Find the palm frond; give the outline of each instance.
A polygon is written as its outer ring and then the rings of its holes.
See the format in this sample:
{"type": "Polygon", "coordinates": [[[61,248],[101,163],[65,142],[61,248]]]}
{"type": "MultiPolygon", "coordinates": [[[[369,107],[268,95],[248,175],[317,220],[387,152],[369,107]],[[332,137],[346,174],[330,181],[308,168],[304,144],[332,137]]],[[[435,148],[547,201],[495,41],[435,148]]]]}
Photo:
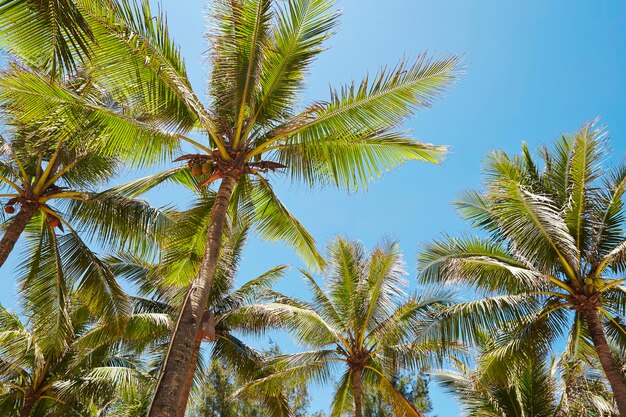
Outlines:
{"type": "Polygon", "coordinates": [[[347,369],[340,378],[332,400],[330,413],[330,417],[342,417],[347,411],[351,409],[352,393],[351,389],[352,371],[347,369]]]}
{"type": "Polygon", "coordinates": [[[102,85],[123,103],[130,103],[139,117],[157,122],[161,126],[180,132],[189,130],[199,123],[211,132],[213,122],[192,89],[179,48],[172,39],[167,26],[167,18],[163,13],[153,14],[148,1],[93,2],[88,0],[77,0],[91,26],[99,45],[92,58],[91,74],[102,85]]]}
{"type": "Polygon", "coordinates": [[[601,165],[605,152],[606,133],[601,128],[597,128],[591,124],[587,124],[577,132],[573,139],[573,143],[569,166],[568,181],[570,197],[563,216],[572,236],[576,240],[576,245],[581,252],[585,250],[593,227],[586,213],[595,200],[593,184],[603,173],[601,165]]]}
{"type": "Polygon", "coordinates": [[[94,315],[102,317],[107,321],[118,322],[121,326],[128,316],[130,307],[127,295],[119,285],[111,271],[107,268],[106,264],[93,253],[82,240],[75,231],[71,231],[59,238],[59,256],[70,282],[75,282],[79,285],[76,290],[78,296],[94,315]]]}
{"type": "Polygon", "coordinates": [[[366,187],[370,181],[410,160],[438,162],[445,156],[446,148],[416,141],[407,136],[405,132],[384,129],[360,131],[348,134],[343,132],[329,132],[323,136],[313,138],[299,137],[279,146],[275,153],[279,162],[288,167],[288,174],[295,180],[301,180],[310,186],[325,186],[330,185],[351,191],[366,187]]]}
{"type": "Polygon", "coordinates": [[[88,127],[98,132],[97,139],[90,142],[90,146],[106,155],[119,156],[137,165],[151,164],[170,157],[178,145],[178,136],[162,129],[157,125],[148,121],[142,121],[131,114],[107,106],[102,97],[87,95],[80,95],[66,86],[48,79],[35,71],[14,67],[4,74],[0,81],[0,101],[9,107],[12,113],[19,115],[19,120],[23,123],[41,123],[52,124],[59,131],[58,135],[77,144],[85,138],[81,136],[72,136],[88,127]],[[59,126],[58,121],[62,121],[63,125],[59,126]]]}
{"type": "Polygon", "coordinates": [[[323,49],[323,44],[330,35],[337,23],[338,12],[333,10],[334,2],[327,0],[291,0],[282,5],[278,4],[275,14],[274,28],[275,32],[268,42],[272,43],[266,50],[259,78],[260,87],[254,100],[253,115],[249,123],[248,130],[256,123],[263,125],[282,117],[290,112],[294,100],[303,88],[303,76],[312,62],[323,49]]]}
{"type": "Polygon", "coordinates": [[[577,272],[580,267],[580,253],[560,213],[559,209],[550,198],[531,193],[515,182],[508,181],[493,186],[492,192],[494,196],[494,200],[491,205],[493,214],[497,219],[501,231],[514,245],[520,256],[532,263],[541,271],[556,273],[555,266],[559,266],[567,275],[571,279],[577,279],[577,272]]]}
{"type": "Polygon", "coordinates": [[[93,193],[85,194],[83,199],[71,201],[68,206],[68,218],[72,219],[72,223],[87,239],[97,237],[100,243],[119,251],[131,250],[136,253],[146,253],[154,250],[157,240],[164,232],[170,223],[167,211],[151,207],[146,201],[127,198],[121,195],[105,191],[100,193],[93,193]]]}
{"type": "Polygon", "coordinates": [[[466,236],[456,237],[445,237],[441,240],[436,240],[425,245],[424,249],[419,252],[418,260],[419,279],[425,283],[440,283],[453,284],[462,282],[472,285],[476,288],[487,293],[494,292],[517,293],[521,291],[535,291],[545,287],[549,279],[531,267],[526,263],[522,262],[502,244],[489,238],[466,236]]]}
{"type": "Polygon", "coordinates": [[[243,192],[247,194],[250,207],[241,207],[242,213],[263,239],[271,241],[281,241],[294,248],[296,252],[306,263],[309,267],[317,269],[324,266],[325,262],[318,252],[313,238],[304,227],[282,203],[266,179],[259,176],[248,184],[240,182],[237,187],[246,188],[243,192]]]}
{"type": "Polygon", "coordinates": [[[83,60],[91,56],[95,40],[91,28],[74,1],[68,0],[35,2],[15,0],[4,0],[0,5],[0,45],[13,55],[35,67],[44,68],[48,73],[57,76],[64,72],[70,72],[76,70],[83,60]]]}
{"type": "Polygon", "coordinates": [[[232,123],[234,129],[230,134],[235,145],[242,131],[245,115],[254,104],[249,101],[258,94],[258,80],[265,51],[268,47],[269,27],[272,17],[271,2],[266,0],[247,0],[235,2],[220,0],[212,4],[212,24],[208,36],[212,65],[210,91],[217,114],[232,123]]]}
{"type": "Polygon", "coordinates": [[[36,338],[40,347],[43,351],[52,355],[61,353],[66,347],[73,330],[69,314],[68,290],[72,285],[71,277],[66,277],[66,271],[62,263],[63,256],[56,236],[51,228],[40,217],[31,230],[27,232],[27,245],[21,266],[22,276],[20,280],[20,290],[25,310],[31,324],[32,331],[36,338]]]}

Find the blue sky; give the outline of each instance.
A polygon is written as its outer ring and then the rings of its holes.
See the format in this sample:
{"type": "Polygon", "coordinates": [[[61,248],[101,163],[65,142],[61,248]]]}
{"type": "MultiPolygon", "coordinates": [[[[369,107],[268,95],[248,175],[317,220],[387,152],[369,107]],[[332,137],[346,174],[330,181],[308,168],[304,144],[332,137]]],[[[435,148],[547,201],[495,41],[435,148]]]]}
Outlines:
{"type": "MultiPolygon", "coordinates": [[[[450,145],[450,155],[440,167],[415,162],[403,166],[372,183],[369,191],[350,195],[331,190],[312,190],[277,179],[279,192],[285,203],[309,229],[320,244],[338,234],[363,241],[370,248],[384,236],[399,239],[405,253],[411,286],[415,287],[415,255],[420,244],[445,232],[455,234],[466,229],[449,205],[461,190],[480,186],[480,168],[485,153],[498,148],[517,153],[523,139],[532,146],[549,142],[561,132],[573,132],[584,122],[599,116],[611,132],[614,160],[624,157],[626,149],[626,4],[618,0],[595,2],[551,0],[502,1],[497,0],[341,0],[339,6],[343,11],[339,32],[328,42],[329,50],[313,65],[304,101],[329,98],[328,86],[362,78],[367,72],[374,73],[381,65],[394,64],[404,56],[413,57],[426,50],[436,54],[453,53],[464,55],[465,75],[433,108],[419,112],[407,125],[421,141],[450,145]]],[[[182,48],[193,86],[200,92],[205,92],[207,65],[203,57],[206,47],[204,40],[206,0],[163,0],[163,8],[168,13],[171,33],[182,48]]],[[[279,245],[252,240],[246,250],[241,273],[242,281],[280,263],[293,264],[292,271],[277,288],[289,294],[304,296],[302,281],[294,269],[302,265],[291,251],[279,245]]],[[[438,417],[458,416],[460,412],[456,403],[432,384],[431,395],[438,417]]],[[[10,306],[15,304],[14,276],[3,279],[0,301],[10,306]]],[[[314,409],[322,408],[328,403],[329,390],[314,388],[314,409]]],[[[168,191],[155,196],[156,203],[170,202],[173,195],[168,191]]],[[[286,350],[294,348],[281,336],[286,350]]]]}

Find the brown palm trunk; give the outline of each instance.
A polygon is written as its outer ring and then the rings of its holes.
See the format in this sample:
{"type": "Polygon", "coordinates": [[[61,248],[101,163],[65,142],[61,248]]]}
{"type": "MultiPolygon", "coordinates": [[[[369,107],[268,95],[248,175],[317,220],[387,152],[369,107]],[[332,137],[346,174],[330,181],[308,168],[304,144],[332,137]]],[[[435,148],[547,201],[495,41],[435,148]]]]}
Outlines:
{"type": "Polygon", "coordinates": [[[354,401],[354,417],[362,417],[362,399],[363,395],[362,376],[363,370],[357,369],[352,371],[351,378],[353,399],[354,401]]]}
{"type": "Polygon", "coordinates": [[[190,363],[187,370],[187,374],[184,386],[180,391],[178,404],[177,417],[184,417],[186,409],[191,388],[193,385],[193,379],[195,372],[202,340],[202,335],[200,327],[196,336],[196,343],[194,347],[194,352],[190,363]]]}
{"type": "Polygon", "coordinates": [[[209,310],[204,313],[201,324],[198,328],[198,331],[196,337],[196,345],[193,357],[188,369],[184,388],[181,391],[179,400],[177,417],[184,417],[191,388],[193,385],[193,378],[195,374],[197,362],[201,345],[203,341],[207,341],[214,342],[216,338],[216,332],[214,314],[209,310]]]}
{"type": "Polygon", "coordinates": [[[34,214],[37,210],[36,205],[24,203],[21,207],[19,212],[14,217],[11,223],[10,223],[0,241],[0,267],[4,264],[14,247],[17,241],[34,214]]]}
{"type": "Polygon", "coordinates": [[[25,396],[24,403],[20,412],[20,417],[29,417],[35,404],[37,400],[36,396],[30,394],[25,396]]]}
{"type": "Polygon", "coordinates": [[[584,313],[588,328],[602,367],[611,387],[621,417],[626,417],[626,384],[622,374],[615,362],[609,347],[597,310],[591,309],[584,313]]]}
{"type": "Polygon", "coordinates": [[[183,400],[180,395],[189,376],[189,367],[193,360],[194,354],[199,348],[196,338],[208,301],[211,282],[217,265],[221,246],[224,227],[231,195],[238,179],[237,175],[226,175],[222,180],[212,209],[209,229],[207,235],[207,245],[198,276],[194,279],[183,305],[164,361],[162,370],[148,415],[150,417],[176,417],[180,406],[183,400]]]}

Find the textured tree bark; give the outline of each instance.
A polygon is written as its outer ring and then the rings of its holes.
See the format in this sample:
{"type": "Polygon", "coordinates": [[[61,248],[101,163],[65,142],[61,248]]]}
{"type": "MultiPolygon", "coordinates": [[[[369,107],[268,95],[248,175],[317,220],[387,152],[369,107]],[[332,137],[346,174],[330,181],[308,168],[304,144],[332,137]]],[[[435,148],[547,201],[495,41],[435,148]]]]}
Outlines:
{"type": "Polygon", "coordinates": [[[207,245],[198,275],[192,283],[183,305],[164,361],[162,370],[148,415],[150,417],[176,417],[180,406],[183,400],[180,395],[185,386],[185,382],[189,374],[188,367],[193,361],[194,354],[199,348],[196,338],[208,300],[211,282],[215,272],[222,242],[222,237],[231,195],[238,179],[237,175],[226,175],[222,180],[212,209],[209,229],[207,235],[207,245]]]}
{"type": "Polygon", "coordinates": [[[31,412],[37,400],[37,398],[33,395],[30,394],[25,397],[24,403],[20,412],[20,417],[30,417],[31,412]]]}
{"type": "Polygon", "coordinates": [[[358,369],[353,369],[351,375],[352,391],[354,402],[354,417],[362,417],[362,398],[363,394],[362,379],[362,370],[358,369]]]}
{"type": "Polygon", "coordinates": [[[193,379],[195,372],[202,341],[202,330],[199,326],[196,338],[196,343],[194,347],[194,352],[192,356],[192,359],[187,370],[186,378],[183,389],[180,391],[178,404],[177,417],[184,417],[188,401],[191,388],[193,385],[193,379]]]}
{"type": "Polygon", "coordinates": [[[17,241],[34,214],[38,210],[35,204],[24,203],[21,207],[19,212],[14,217],[11,223],[10,223],[0,241],[0,267],[4,264],[14,247],[17,241]]]}
{"type": "Polygon", "coordinates": [[[609,347],[597,310],[591,309],[584,312],[588,328],[601,364],[604,372],[609,382],[614,395],[615,400],[621,417],[626,417],[626,385],[623,375],[615,362],[609,347]]]}

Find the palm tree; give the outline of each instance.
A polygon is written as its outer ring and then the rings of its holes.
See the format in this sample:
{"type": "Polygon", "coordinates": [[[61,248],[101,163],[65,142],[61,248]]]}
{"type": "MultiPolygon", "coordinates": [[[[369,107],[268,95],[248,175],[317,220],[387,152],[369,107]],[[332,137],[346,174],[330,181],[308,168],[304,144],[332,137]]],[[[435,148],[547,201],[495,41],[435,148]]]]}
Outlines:
{"type": "MultiPolygon", "coordinates": [[[[277,266],[250,280],[238,288],[234,286],[241,256],[249,230],[248,226],[240,225],[229,226],[220,255],[220,261],[213,280],[209,298],[203,317],[201,330],[194,341],[196,345],[193,372],[180,389],[183,393],[179,396],[178,416],[183,417],[194,381],[199,382],[207,364],[202,358],[200,346],[205,342],[211,345],[209,362],[219,361],[229,368],[240,381],[249,381],[264,375],[269,371],[262,368],[267,355],[252,348],[237,337],[238,324],[229,319],[231,315],[236,316],[241,308],[255,305],[261,296],[277,280],[282,277],[287,268],[285,265],[277,266]]],[[[178,306],[184,301],[188,286],[198,272],[206,244],[204,237],[209,226],[212,201],[211,193],[204,193],[190,209],[171,214],[173,224],[165,233],[161,245],[162,250],[159,261],[153,264],[132,256],[124,255],[109,258],[108,262],[112,270],[138,286],[139,294],[163,312],[170,314],[178,310],[178,306]]],[[[289,404],[282,391],[274,395],[262,395],[257,398],[264,406],[264,413],[277,417],[290,415],[289,404]]]]}
{"type": "Polygon", "coordinates": [[[497,347],[492,336],[482,335],[476,369],[472,369],[460,361],[453,361],[454,370],[437,371],[434,375],[436,380],[448,391],[460,400],[468,417],[511,417],[515,416],[556,417],[578,416],[583,417],[606,417],[617,416],[612,396],[601,376],[581,360],[572,361],[552,359],[551,363],[547,363],[543,358],[537,357],[524,362],[520,368],[510,368],[505,375],[493,375],[482,365],[480,356],[497,347]]]}
{"type": "MultiPolygon", "coordinates": [[[[278,200],[265,174],[282,169],[295,180],[302,180],[310,186],[329,184],[353,190],[366,185],[370,179],[408,160],[438,161],[446,149],[413,141],[399,126],[419,108],[426,107],[456,78],[459,59],[453,56],[437,59],[421,56],[413,62],[403,61],[391,69],[383,69],[373,78],[332,90],[329,101],[315,103],[296,112],[296,100],[303,87],[304,75],[336,26],[338,15],[331,0],[293,0],[283,3],[266,0],[214,1],[210,27],[210,62],[212,70],[209,78],[210,110],[200,101],[189,83],[179,49],[171,40],[163,15],[153,17],[147,1],[93,2],[89,0],[74,0],[93,33],[98,45],[85,65],[88,76],[121,103],[122,112],[112,111],[52,83],[41,83],[36,75],[20,73],[19,82],[0,81],[0,96],[10,96],[24,104],[24,111],[32,117],[45,118],[61,112],[68,126],[89,121],[115,134],[122,148],[153,154],[174,138],[193,144],[200,153],[183,156],[193,174],[200,176],[199,186],[207,186],[221,178],[213,210],[202,267],[191,285],[176,326],[150,416],[174,417],[180,387],[191,372],[197,337],[218,259],[228,205],[235,200],[264,238],[285,240],[312,264],[323,264],[311,238],[278,200]],[[192,130],[206,135],[205,145],[188,137],[192,130]]],[[[30,52],[18,43],[12,52],[19,57],[31,57],[30,52]]],[[[153,177],[153,182],[162,182],[167,173],[153,177]]],[[[171,170],[168,175],[176,180],[179,170],[171,170]]]]}
{"type": "Polygon", "coordinates": [[[533,158],[524,144],[522,155],[510,157],[503,152],[494,152],[487,160],[485,192],[467,192],[457,205],[462,216],[488,236],[448,238],[427,245],[419,257],[422,282],[436,283],[462,283],[472,286],[486,298],[454,306],[448,315],[451,335],[470,336],[478,326],[506,328],[506,338],[489,354],[494,358],[528,357],[528,352],[547,352],[569,327],[566,351],[573,358],[582,350],[588,350],[590,340],[612,389],[621,415],[626,417],[626,386],[623,373],[616,364],[609,347],[612,343],[624,350],[626,331],[622,318],[626,310],[626,288],[620,275],[626,268],[626,237],[623,232],[624,223],[623,196],[626,179],[626,165],[619,165],[607,171],[601,165],[608,154],[606,132],[592,124],[587,124],[575,134],[558,138],[551,149],[544,147],[539,150],[541,163],[533,158]]]}
{"type": "MultiPolygon", "coordinates": [[[[62,118],[36,120],[25,117],[18,103],[8,98],[4,102],[4,123],[10,130],[10,137],[0,137],[0,189],[5,192],[0,195],[6,214],[17,213],[8,223],[0,241],[0,267],[4,264],[26,227],[38,213],[45,216],[49,225],[60,230],[79,228],[87,238],[97,238],[100,245],[117,248],[125,247],[130,250],[145,251],[154,243],[155,233],[165,225],[166,217],[162,212],[151,207],[144,201],[130,199],[118,194],[98,192],[98,188],[107,183],[119,170],[122,160],[116,155],[115,144],[103,138],[109,134],[87,123],[68,132],[62,118]]],[[[102,98],[97,89],[89,87],[83,78],[76,77],[65,83],[83,95],[102,98]]],[[[15,67],[8,77],[17,76],[21,70],[15,67]]]]}
{"type": "Polygon", "coordinates": [[[275,293],[276,302],[245,307],[235,314],[240,326],[254,334],[271,325],[279,326],[287,330],[303,345],[313,350],[300,353],[282,355],[269,362],[273,369],[272,374],[247,385],[246,389],[252,387],[272,392],[277,382],[292,379],[301,379],[328,382],[333,376],[333,371],[340,369],[344,372],[337,383],[332,405],[331,417],[339,417],[352,408],[356,417],[361,417],[365,388],[384,392],[386,401],[395,407],[398,415],[423,416],[393,385],[393,377],[399,369],[420,370],[441,359],[444,353],[457,349],[451,342],[446,350],[439,341],[433,339],[430,331],[442,306],[449,301],[449,294],[425,293],[406,299],[404,289],[405,285],[403,264],[397,243],[386,243],[368,255],[361,244],[339,238],[329,246],[329,266],[325,274],[326,288],[321,288],[307,272],[302,272],[312,292],[313,302],[305,302],[275,293]]]}
{"type": "Polygon", "coordinates": [[[140,359],[134,351],[125,347],[141,340],[148,344],[156,329],[162,334],[167,332],[167,326],[159,314],[136,314],[127,318],[124,338],[118,328],[92,314],[80,301],[71,287],[67,287],[62,279],[53,280],[44,270],[40,272],[47,280],[26,276],[20,288],[24,299],[22,316],[28,321],[25,325],[19,315],[0,307],[0,411],[3,416],[51,416],[88,415],[91,408],[102,408],[113,398],[117,389],[127,389],[134,384],[145,383],[147,377],[140,372],[140,359]]]}

